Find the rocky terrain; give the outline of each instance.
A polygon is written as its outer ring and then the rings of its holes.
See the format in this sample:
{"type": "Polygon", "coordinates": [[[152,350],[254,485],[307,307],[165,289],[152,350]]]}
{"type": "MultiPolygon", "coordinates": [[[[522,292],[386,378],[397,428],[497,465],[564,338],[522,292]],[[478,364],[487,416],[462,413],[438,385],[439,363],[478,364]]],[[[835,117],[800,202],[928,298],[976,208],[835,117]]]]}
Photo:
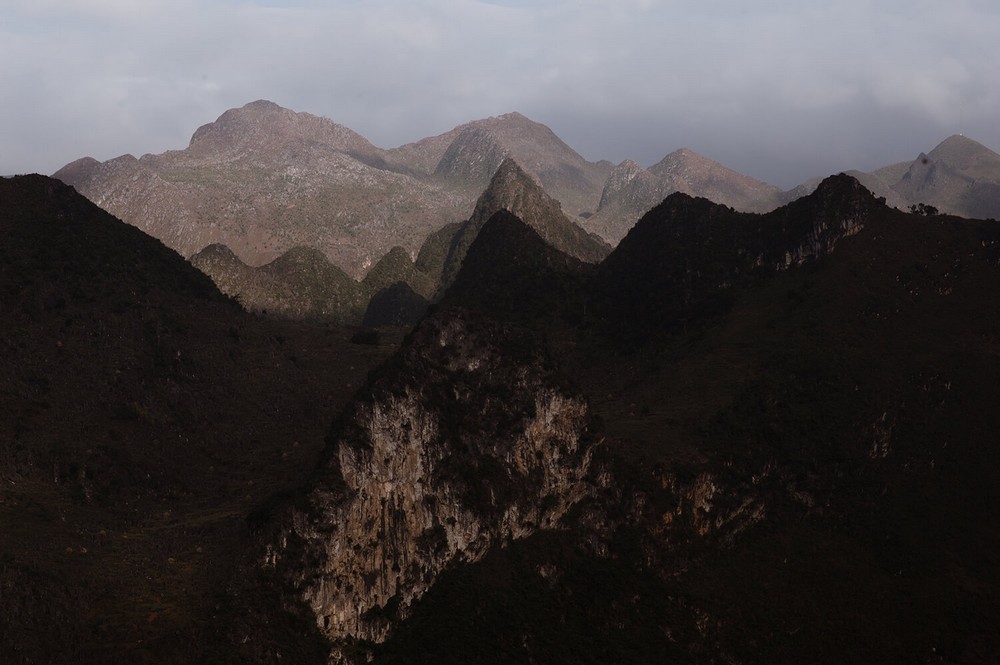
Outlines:
{"type": "MultiPolygon", "coordinates": [[[[915,160],[887,166],[870,173],[850,172],[876,195],[885,197],[889,205],[905,210],[920,204],[932,206],[942,213],[974,218],[997,218],[1000,214],[1000,155],[971,139],[961,135],[955,135],[946,139],[928,153],[920,153],[915,160]]],[[[816,180],[786,194],[785,198],[808,193],[816,185],[816,180]]]]}
{"type": "MultiPolygon", "coordinates": [[[[482,196],[506,164],[515,163],[526,179],[538,184],[546,202],[533,204],[538,215],[560,221],[542,236],[581,259],[594,262],[622,239],[637,219],[674,191],[703,197],[745,212],[766,212],[812,192],[821,180],[817,178],[786,191],[736,172],[688,149],[678,149],[648,169],[628,160],[618,165],[587,161],[544,126],[516,113],[470,122],[445,133],[392,149],[378,148],[357,133],[326,119],[259,101],[225,112],[219,119],[196,130],[187,149],[136,158],[127,155],[101,163],[87,157],[67,165],[55,175],[107,210],[159,239],[206,270],[225,293],[239,296],[248,308],[288,318],[311,318],[353,323],[363,320],[370,299],[400,281],[421,298],[432,299],[449,283],[474,235],[457,227],[471,217],[480,226],[495,210],[482,208],[482,196]],[[386,282],[385,258],[392,251],[393,279],[386,282]],[[359,282],[377,266],[380,274],[358,287],[345,278],[359,282]],[[404,253],[412,265],[400,265],[404,253]]],[[[909,164],[891,165],[871,173],[849,172],[891,207],[931,206],[943,213],[994,219],[1000,212],[1000,156],[968,138],[956,136],[909,164]]],[[[536,226],[534,215],[512,208],[527,202],[505,201],[506,207],[536,226]]],[[[411,320],[387,311],[384,320],[411,320]]],[[[409,295],[399,303],[416,303],[409,295]]]]}
{"type": "MultiPolygon", "coordinates": [[[[548,246],[537,232],[503,210],[486,221],[445,299],[330,433],[325,460],[303,494],[272,513],[249,568],[285,590],[283,605],[332,642],[331,662],[647,662],[661,658],[681,662],[990,662],[1000,648],[992,623],[1000,568],[991,553],[1000,536],[989,516],[997,512],[994,426],[987,404],[1000,368],[993,357],[995,316],[982,316],[983,296],[1000,287],[1000,229],[994,223],[911,215],[890,209],[849,176],[826,179],[812,195],[767,215],[744,215],[704,200],[675,193],[643,218],[616,250],[596,269],[548,246]],[[570,474],[559,480],[520,457],[540,416],[569,457],[556,464],[544,449],[533,458],[570,474]],[[441,463],[454,456],[471,475],[442,472],[441,463]],[[539,499],[554,485],[569,502],[539,499]],[[555,388],[566,411],[544,406],[555,388]]],[[[255,658],[274,663],[295,644],[271,631],[251,647],[255,658]]]]}
{"type": "Polygon", "coordinates": [[[347,128],[307,113],[296,113],[264,100],[225,112],[219,119],[196,130],[187,149],[134,158],[131,154],[101,163],[87,157],[72,163],[55,174],[103,208],[157,238],[186,257],[212,244],[224,244],[246,265],[259,266],[300,245],[323,251],[332,264],[358,280],[393,246],[402,246],[414,256],[427,236],[447,224],[467,218],[475,202],[505,157],[514,157],[571,210],[594,210],[608,165],[588,163],[544,127],[516,113],[469,123],[441,136],[391,150],[380,149],[347,128]]]}
{"type": "Polygon", "coordinates": [[[616,166],[603,190],[597,214],[589,220],[587,225],[612,243],[617,244],[627,233],[636,220],[670,194],[676,192],[702,197],[747,212],[763,212],[777,207],[782,192],[779,188],[738,173],[687,149],[678,149],[648,169],[643,169],[633,161],[626,161],[616,166]]]}
{"type": "Polygon", "coordinates": [[[256,268],[246,265],[225,245],[212,245],[191,257],[191,262],[210,277],[223,292],[236,298],[249,309],[278,317],[357,324],[366,321],[395,321],[403,325],[412,325],[431,300],[437,298],[454,279],[470,246],[488,218],[500,210],[513,211],[540,233],[552,245],[588,263],[597,263],[612,250],[599,236],[585,232],[564,215],[559,204],[511,159],[507,158],[501,163],[478,200],[470,218],[459,224],[449,225],[430,235],[421,247],[415,263],[403,247],[395,247],[379,260],[359,283],[332,265],[319,250],[293,248],[270,263],[256,268]],[[370,317],[366,314],[373,299],[384,293],[373,304],[376,311],[370,317]],[[417,317],[405,314],[403,310],[418,313],[417,317]]]}
{"type": "MultiPolygon", "coordinates": [[[[809,195],[761,215],[675,192],[653,207],[604,259],[579,255],[603,247],[587,235],[551,233],[567,221],[527,173],[502,160],[479,212],[430,236],[411,264],[426,275],[444,275],[460,244],[464,254],[435,307],[397,347],[380,332],[254,318],[164,245],[117,221],[57,181],[35,176],[2,181],[0,288],[5,346],[0,417],[0,512],[7,537],[0,542],[0,655],[4,662],[505,663],[823,663],[866,662],[992,663],[1000,656],[999,465],[996,408],[1000,229],[995,222],[896,210],[846,174],[825,179],[809,195]]],[[[385,285],[412,260],[406,250],[394,251],[372,278],[385,285]]],[[[303,249],[285,280],[324,264],[314,252],[303,249]]]]}

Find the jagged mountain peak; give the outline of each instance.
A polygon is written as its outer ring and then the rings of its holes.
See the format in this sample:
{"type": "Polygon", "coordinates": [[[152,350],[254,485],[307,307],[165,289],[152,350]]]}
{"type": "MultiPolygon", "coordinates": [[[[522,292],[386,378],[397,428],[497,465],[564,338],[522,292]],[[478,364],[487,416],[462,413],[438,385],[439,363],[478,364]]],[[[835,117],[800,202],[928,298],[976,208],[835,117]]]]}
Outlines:
{"type": "Polygon", "coordinates": [[[506,158],[500,164],[490,181],[489,185],[477,201],[473,214],[456,234],[442,272],[442,289],[446,289],[454,280],[471,245],[485,224],[497,212],[503,210],[510,212],[530,227],[552,246],[580,260],[591,263],[600,262],[612,249],[596,235],[589,233],[566,217],[559,202],[551,196],[512,158],[506,158]]]}
{"type": "Polygon", "coordinates": [[[525,121],[534,122],[521,113],[516,111],[512,111],[501,115],[497,117],[502,120],[525,121]]]}
{"type": "Polygon", "coordinates": [[[410,151],[431,151],[436,145],[443,155],[437,163],[436,173],[461,173],[480,186],[484,186],[504,157],[513,157],[527,171],[537,178],[549,194],[562,202],[564,208],[572,215],[591,213],[597,208],[600,190],[612,167],[608,162],[590,163],[561,139],[547,126],[516,112],[512,112],[467,123],[421,146],[413,146],[410,151]]]}
{"type": "Polygon", "coordinates": [[[596,236],[585,231],[566,217],[559,202],[548,194],[537,181],[512,158],[506,158],[495,172],[489,186],[477,203],[473,218],[481,221],[480,226],[498,210],[504,209],[514,214],[535,230],[544,239],[558,249],[587,262],[599,262],[610,251],[610,247],[596,236]]]}
{"type": "Polygon", "coordinates": [[[975,217],[996,217],[1000,205],[1000,155],[979,143],[962,135],[954,135],[944,140],[928,153],[921,153],[906,169],[891,188],[909,202],[930,204],[947,213],[975,217]]]}
{"type": "Polygon", "coordinates": [[[496,210],[506,209],[523,218],[533,218],[541,213],[552,214],[561,214],[561,204],[544,191],[539,183],[524,171],[513,158],[505,157],[494,172],[486,189],[478,199],[473,217],[477,219],[481,218],[481,226],[496,210]]]}
{"type": "Polygon", "coordinates": [[[852,225],[887,207],[884,198],[878,198],[856,178],[843,172],[823,179],[812,193],[773,211],[769,216],[781,216],[792,219],[810,219],[830,222],[835,227],[849,219],[852,225]]]}
{"type": "Polygon", "coordinates": [[[522,169],[515,159],[507,157],[500,163],[491,180],[490,189],[497,191],[508,190],[512,187],[531,190],[544,195],[544,191],[538,182],[522,169]]]}
{"type": "Polygon", "coordinates": [[[669,179],[678,190],[690,193],[705,191],[708,196],[721,203],[733,205],[732,199],[740,197],[751,199],[758,197],[766,198],[777,193],[778,188],[733,170],[688,148],[681,148],[668,154],[659,162],[648,168],[649,172],[662,179],[669,179]],[[718,196],[710,196],[718,190],[718,196]]]}
{"type": "Polygon", "coordinates": [[[725,168],[720,164],[691,150],[692,149],[682,147],[669,153],[659,162],[649,168],[650,172],[662,176],[683,169],[697,168],[702,169],[709,169],[718,167],[725,168]]]}
{"type": "Polygon", "coordinates": [[[824,179],[813,193],[766,214],[743,213],[701,197],[675,192],[643,216],[599,268],[601,278],[597,298],[609,321],[633,318],[638,340],[652,331],[685,329],[693,320],[706,321],[727,310],[734,285],[747,284],[762,275],[784,271],[830,254],[841,240],[860,231],[875,212],[886,208],[853,177],[842,174],[824,179]],[[669,294],[651,302],[644,294],[650,292],[669,294]]]}
{"type": "Polygon", "coordinates": [[[811,196],[819,196],[828,197],[832,195],[837,195],[856,196],[864,198],[873,198],[872,193],[866,188],[861,183],[858,179],[846,173],[842,172],[837,174],[826,177],[821,181],[811,196]]]}
{"type": "Polygon", "coordinates": [[[967,154],[974,153],[978,154],[985,153],[996,155],[996,153],[980,143],[962,134],[956,134],[950,136],[942,141],[931,151],[931,155],[942,157],[946,155],[967,154]]]}
{"type": "Polygon", "coordinates": [[[688,162],[703,163],[707,163],[713,161],[686,147],[681,147],[669,153],[659,162],[650,169],[655,171],[661,165],[666,166],[678,163],[688,162]]]}

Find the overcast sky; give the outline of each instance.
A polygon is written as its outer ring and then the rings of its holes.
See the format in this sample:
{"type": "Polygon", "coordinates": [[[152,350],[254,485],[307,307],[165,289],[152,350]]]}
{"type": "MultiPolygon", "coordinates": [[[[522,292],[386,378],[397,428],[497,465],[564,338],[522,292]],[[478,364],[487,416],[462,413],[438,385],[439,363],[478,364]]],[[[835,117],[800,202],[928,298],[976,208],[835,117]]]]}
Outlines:
{"type": "Polygon", "coordinates": [[[193,131],[229,109],[260,98],[329,118],[388,148],[444,132],[461,123],[516,110],[547,125],[587,159],[634,160],[647,167],[682,146],[748,174],[788,188],[810,177],[912,159],[953,133],[962,133],[1000,151],[1000,2],[993,0],[617,0],[613,1],[339,0],[0,0],[0,174],[52,171],[87,154],[100,160],[186,147],[193,131]]]}

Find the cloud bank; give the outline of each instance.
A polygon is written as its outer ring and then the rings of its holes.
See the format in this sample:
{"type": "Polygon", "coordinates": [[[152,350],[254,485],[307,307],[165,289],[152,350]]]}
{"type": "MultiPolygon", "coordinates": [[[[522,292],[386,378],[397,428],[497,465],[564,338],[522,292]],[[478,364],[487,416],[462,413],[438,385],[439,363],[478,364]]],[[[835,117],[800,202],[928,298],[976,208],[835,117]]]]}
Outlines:
{"type": "Polygon", "coordinates": [[[789,187],[809,177],[910,159],[949,135],[961,132],[995,149],[1000,148],[1000,69],[995,66],[995,42],[1000,30],[1000,6],[991,0],[907,1],[846,0],[833,4],[813,1],[767,0],[751,3],[724,0],[528,1],[424,0],[280,1],[204,0],[16,0],[0,2],[0,86],[0,173],[50,172],[85,154],[99,159],[185,147],[194,129],[228,109],[261,98],[345,124],[385,148],[443,132],[463,122],[515,110],[546,124],[588,159],[633,159],[649,166],[677,147],[688,147],[750,175],[789,187]]]}

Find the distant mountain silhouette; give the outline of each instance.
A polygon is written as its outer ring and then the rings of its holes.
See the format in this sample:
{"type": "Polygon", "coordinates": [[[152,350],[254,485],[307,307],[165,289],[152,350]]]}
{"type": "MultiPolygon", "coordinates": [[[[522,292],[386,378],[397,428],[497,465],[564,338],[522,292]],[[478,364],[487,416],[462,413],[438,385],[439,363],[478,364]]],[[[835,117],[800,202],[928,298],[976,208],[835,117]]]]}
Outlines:
{"type": "Polygon", "coordinates": [[[588,233],[567,218],[558,202],[547,194],[513,159],[508,158],[500,165],[487,188],[480,197],[472,215],[456,232],[442,270],[441,288],[447,288],[455,278],[469,248],[484,225],[498,210],[510,211],[531,227],[548,243],[557,249],[582,261],[596,264],[611,251],[611,247],[595,234],[588,233]]]}
{"type": "Polygon", "coordinates": [[[588,221],[586,226],[598,232],[611,243],[616,244],[628,231],[633,222],[673,192],[679,192],[704,198],[748,212],[760,212],[776,207],[781,190],[773,186],[738,173],[687,149],[681,149],[671,153],[658,163],[645,170],[633,161],[626,161],[616,167],[604,188],[597,214],[588,221]]]}
{"type": "Polygon", "coordinates": [[[943,212],[970,217],[1000,217],[1000,155],[970,139],[956,135],[945,140],[926,155],[922,154],[912,163],[907,171],[892,188],[912,202],[933,205],[943,212]]]}
{"type": "Polygon", "coordinates": [[[102,163],[84,160],[68,165],[55,174],[109,211],[158,238],[187,257],[215,242],[227,245],[245,263],[255,266],[267,263],[294,246],[319,248],[335,265],[357,279],[395,245],[415,251],[429,233],[448,222],[463,219],[471,209],[471,196],[422,176],[388,170],[386,153],[349,129],[307,113],[295,113],[269,102],[259,101],[225,112],[217,121],[197,129],[187,149],[136,158],[128,155],[102,163]]]}
{"type": "Polygon", "coordinates": [[[597,308],[617,331],[631,329],[644,337],[699,324],[728,309],[736,286],[828,254],[841,238],[855,234],[873,212],[883,206],[852,177],[841,175],[825,179],[813,193],[764,215],[749,215],[710,201],[680,193],[673,194],[645,215],[598,268],[597,308]],[[650,292],[659,294],[656,298],[648,298],[650,292]]]}
{"type": "Polygon", "coordinates": [[[594,210],[610,163],[589,164],[544,126],[515,113],[468,123],[446,134],[388,151],[377,147],[353,131],[324,118],[285,109],[263,99],[226,112],[214,122],[198,128],[186,149],[135,158],[130,154],[102,163],[87,157],[62,167],[55,175],[109,211],[158,238],[187,257],[213,243],[224,244],[251,267],[267,263],[294,246],[319,248],[335,265],[357,279],[395,245],[414,253],[429,234],[450,222],[464,220],[501,162],[509,155],[531,166],[532,172],[573,213],[594,210]]]}
{"type": "MultiPolygon", "coordinates": [[[[943,213],[972,218],[1000,218],[1000,155],[968,137],[955,135],[946,139],[928,153],[921,153],[915,160],[886,166],[869,173],[849,172],[877,195],[885,197],[888,205],[904,210],[919,204],[931,205],[943,213]]],[[[792,200],[811,191],[818,181],[811,181],[785,193],[783,200],[792,200]]]]}
{"type": "MultiPolygon", "coordinates": [[[[558,248],[587,262],[597,262],[609,251],[586,239],[589,233],[615,246],[641,216],[675,192],[702,197],[741,211],[766,212],[812,192],[822,179],[816,177],[785,193],[682,147],[647,169],[628,159],[618,165],[588,162],[546,127],[516,112],[473,121],[445,133],[392,149],[379,148],[357,133],[331,121],[260,100],[229,111],[195,131],[187,148],[138,158],[128,154],[102,163],[85,156],[55,174],[105,209],[190,257],[211,245],[224,244],[234,255],[211,263],[235,275],[250,275],[229,258],[259,269],[298,247],[321,251],[331,265],[360,283],[374,269],[357,306],[339,276],[327,295],[319,296],[309,280],[268,277],[272,292],[265,295],[260,273],[239,291],[248,307],[292,316],[315,310],[345,321],[358,321],[371,295],[401,280],[425,298],[452,281],[477,229],[500,207],[511,210],[558,248]],[[493,179],[511,159],[537,191],[534,203],[512,200],[486,205],[493,179]],[[416,256],[411,267],[399,259],[416,256]],[[342,304],[319,307],[319,300],[342,304]],[[559,222],[539,223],[539,215],[559,222]],[[535,214],[515,206],[536,207],[535,214]]],[[[890,165],[870,173],[848,172],[889,206],[905,210],[922,203],[946,213],[983,218],[1000,217],[1000,156],[968,138],[954,136],[912,163],[890,165]]],[[[318,262],[314,274],[324,274],[318,262]]]]}

